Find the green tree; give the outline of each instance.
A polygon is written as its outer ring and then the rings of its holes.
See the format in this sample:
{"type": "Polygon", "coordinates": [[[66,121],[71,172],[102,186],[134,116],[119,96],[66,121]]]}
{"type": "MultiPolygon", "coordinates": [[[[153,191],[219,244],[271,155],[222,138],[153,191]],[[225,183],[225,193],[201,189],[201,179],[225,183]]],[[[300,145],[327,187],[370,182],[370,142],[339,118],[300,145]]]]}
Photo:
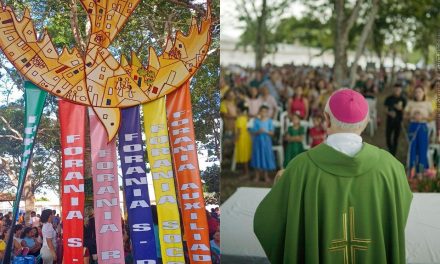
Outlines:
{"type": "Polygon", "coordinates": [[[276,44],[275,29],[279,22],[271,18],[278,18],[291,3],[291,1],[285,0],[270,1],[268,6],[267,0],[262,0],[261,5],[257,6],[256,1],[248,1],[242,0],[237,5],[241,14],[239,17],[239,21],[245,22],[244,31],[239,40],[238,47],[251,47],[255,53],[255,65],[257,69],[261,69],[263,60],[266,54],[276,51],[276,44]]]}

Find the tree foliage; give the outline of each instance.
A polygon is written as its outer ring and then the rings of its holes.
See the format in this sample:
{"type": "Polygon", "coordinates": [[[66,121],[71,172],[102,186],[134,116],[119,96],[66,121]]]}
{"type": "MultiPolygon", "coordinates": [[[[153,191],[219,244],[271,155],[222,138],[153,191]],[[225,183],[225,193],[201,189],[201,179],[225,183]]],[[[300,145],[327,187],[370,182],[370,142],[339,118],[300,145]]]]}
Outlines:
{"type": "MultiPolygon", "coordinates": [[[[425,64],[433,64],[437,33],[440,22],[440,6],[438,0],[380,0],[379,8],[364,49],[375,53],[380,59],[395,54],[407,62],[418,63],[422,58],[425,64]]],[[[301,17],[282,17],[271,15],[271,24],[276,26],[272,28],[268,27],[267,34],[267,47],[275,47],[277,43],[292,43],[297,42],[310,47],[315,47],[325,51],[334,49],[336,45],[345,40],[336,37],[338,28],[336,24],[339,17],[335,5],[338,1],[343,8],[339,12],[344,15],[345,21],[343,25],[347,24],[349,18],[359,2],[359,13],[348,33],[348,42],[343,48],[344,52],[356,50],[368,17],[371,12],[373,0],[359,0],[353,1],[331,0],[316,1],[306,0],[300,0],[299,2],[305,6],[305,10],[301,17]]],[[[242,12],[240,20],[246,22],[244,30],[240,38],[240,45],[247,45],[253,47],[260,45],[256,41],[255,35],[259,33],[256,26],[255,14],[258,14],[258,10],[251,12],[242,12]]],[[[251,5],[243,1],[237,4],[240,10],[246,10],[251,5]]],[[[266,48],[266,52],[272,52],[271,48],[266,48]]],[[[346,69],[344,74],[348,75],[346,69]]]]}
{"type": "Polygon", "coordinates": [[[276,18],[280,16],[290,4],[292,1],[284,0],[280,0],[265,2],[268,0],[262,0],[261,4],[257,1],[249,1],[241,0],[238,6],[240,12],[239,21],[245,22],[244,30],[239,40],[238,47],[244,48],[251,47],[256,54],[256,66],[257,68],[261,67],[262,61],[266,54],[274,53],[277,49],[277,41],[275,32],[279,22],[276,18]]]}

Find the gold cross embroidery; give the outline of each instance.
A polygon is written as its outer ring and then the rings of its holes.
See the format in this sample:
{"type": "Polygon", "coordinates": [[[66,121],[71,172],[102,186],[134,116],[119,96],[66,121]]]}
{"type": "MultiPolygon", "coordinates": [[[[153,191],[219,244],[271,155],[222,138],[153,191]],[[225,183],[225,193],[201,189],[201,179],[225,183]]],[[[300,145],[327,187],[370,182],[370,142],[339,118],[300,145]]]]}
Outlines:
{"type": "Polygon", "coordinates": [[[371,239],[361,239],[356,237],[355,228],[354,208],[350,206],[349,211],[350,221],[348,230],[347,223],[347,213],[343,213],[342,221],[343,227],[343,238],[339,239],[332,240],[329,250],[333,252],[338,251],[342,251],[344,255],[344,264],[356,264],[355,259],[356,259],[355,255],[357,250],[368,250],[368,244],[371,243],[371,239]],[[347,237],[349,232],[349,238],[347,237]]]}

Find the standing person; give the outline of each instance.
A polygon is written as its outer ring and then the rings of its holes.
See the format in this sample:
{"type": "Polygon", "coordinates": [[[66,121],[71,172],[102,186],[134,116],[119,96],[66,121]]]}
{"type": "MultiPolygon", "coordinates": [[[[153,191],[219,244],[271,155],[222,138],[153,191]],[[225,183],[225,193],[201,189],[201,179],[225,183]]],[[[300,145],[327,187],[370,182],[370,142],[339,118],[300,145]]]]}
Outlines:
{"type": "Polygon", "coordinates": [[[399,264],[406,263],[405,248],[405,227],[409,212],[412,195],[406,178],[404,166],[389,153],[363,141],[360,135],[367,125],[369,118],[368,104],[361,94],[350,89],[342,89],[333,93],[326,105],[325,112],[328,136],[326,142],[301,154],[289,164],[281,177],[257,208],[254,219],[254,231],[271,263],[287,263],[291,264],[314,263],[332,264],[337,263],[376,263],[399,264]]]}
{"type": "Polygon", "coordinates": [[[405,113],[405,117],[410,120],[408,131],[409,145],[409,155],[408,168],[410,171],[410,176],[413,177],[416,173],[418,178],[422,177],[424,173],[429,174],[428,151],[429,140],[427,123],[433,118],[432,104],[426,100],[425,92],[422,86],[417,86],[414,90],[414,99],[409,101],[404,111],[405,113]]]}
{"type": "Polygon", "coordinates": [[[243,101],[238,106],[239,114],[236,121],[235,128],[236,126],[235,137],[236,141],[235,148],[235,159],[236,163],[242,163],[244,168],[244,177],[248,178],[249,170],[249,162],[251,158],[251,153],[252,143],[250,134],[248,130],[248,118],[247,114],[248,112],[248,108],[243,101]]]}
{"type": "Polygon", "coordinates": [[[406,106],[407,102],[405,98],[402,94],[402,88],[400,84],[395,84],[393,94],[387,97],[384,104],[387,109],[386,132],[386,141],[389,152],[394,156],[396,155],[398,141],[402,125],[403,115],[403,111],[406,106]]]}
{"type": "Polygon", "coordinates": [[[24,222],[24,213],[20,213],[18,219],[18,223],[22,225],[26,224],[24,222]]]}
{"type": "Polygon", "coordinates": [[[220,248],[220,230],[216,230],[216,231],[213,236],[213,238],[214,239],[210,240],[210,246],[212,254],[213,264],[219,264],[221,263],[220,258],[221,253],[220,248]]]}
{"type": "Polygon", "coordinates": [[[262,86],[261,89],[261,99],[262,105],[266,105],[268,108],[268,116],[273,119],[276,119],[278,115],[278,108],[279,108],[276,100],[269,92],[269,90],[267,86],[262,86]]]}
{"type": "Polygon", "coordinates": [[[288,113],[291,115],[298,111],[301,118],[302,119],[307,119],[308,117],[309,105],[309,101],[304,97],[303,93],[303,89],[301,86],[297,86],[295,89],[294,95],[288,100],[288,106],[287,104],[288,113]]]}
{"type": "Polygon", "coordinates": [[[271,182],[268,172],[276,169],[275,163],[275,159],[272,148],[272,137],[274,134],[274,128],[272,120],[269,116],[268,110],[267,106],[264,105],[260,107],[259,115],[260,117],[255,119],[253,127],[251,130],[252,135],[252,152],[251,161],[250,165],[256,170],[255,182],[259,182],[260,178],[260,173],[262,170],[266,182],[271,182]]]}
{"type": "Polygon", "coordinates": [[[86,216],[84,224],[84,246],[88,248],[89,253],[92,257],[92,259],[95,263],[98,259],[97,250],[96,239],[95,224],[94,211],[93,207],[87,207],[85,210],[85,214],[86,216]]]}
{"type": "Polygon", "coordinates": [[[30,220],[32,227],[39,227],[40,225],[40,218],[37,216],[35,211],[32,211],[31,214],[31,220],[30,220]]]}
{"type": "Polygon", "coordinates": [[[56,245],[57,235],[55,230],[53,227],[52,220],[53,216],[52,211],[53,210],[47,209],[42,211],[40,220],[42,224],[43,222],[42,233],[43,243],[40,251],[42,260],[43,260],[43,264],[51,264],[57,261],[57,256],[56,252],[57,244],[56,245]]]}
{"type": "Polygon", "coordinates": [[[226,93],[220,105],[220,114],[223,120],[224,124],[224,128],[225,134],[229,135],[233,135],[235,123],[235,121],[237,117],[236,96],[234,90],[230,89],[226,93]]]}
{"type": "Polygon", "coordinates": [[[322,120],[323,122],[321,114],[318,114],[313,117],[313,122],[314,126],[313,127],[309,129],[309,135],[311,139],[311,146],[312,148],[324,142],[326,136],[326,132],[324,126],[323,128],[322,120]]]}
{"type": "Polygon", "coordinates": [[[60,218],[59,214],[56,214],[56,210],[53,210],[53,224],[55,229],[57,229],[57,228],[60,223],[60,218]]]}
{"type": "Polygon", "coordinates": [[[6,236],[7,230],[3,230],[3,228],[0,233],[0,260],[3,260],[5,251],[6,249],[6,240],[7,242],[6,236]]]}
{"type": "Polygon", "coordinates": [[[245,99],[245,101],[247,105],[249,110],[248,113],[249,117],[252,118],[257,117],[259,110],[262,104],[262,101],[260,97],[259,96],[258,89],[254,87],[250,87],[249,90],[249,97],[245,99]]]}
{"type": "Polygon", "coordinates": [[[291,160],[304,151],[303,142],[302,144],[305,133],[305,129],[301,126],[300,121],[301,121],[299,111],[290,116],[292,124],[293,125],[289,126],[285,136],[285,140],[287,141],[287,145],[285,153],[284,167],[287,167],[287,165],[291,160]]]}

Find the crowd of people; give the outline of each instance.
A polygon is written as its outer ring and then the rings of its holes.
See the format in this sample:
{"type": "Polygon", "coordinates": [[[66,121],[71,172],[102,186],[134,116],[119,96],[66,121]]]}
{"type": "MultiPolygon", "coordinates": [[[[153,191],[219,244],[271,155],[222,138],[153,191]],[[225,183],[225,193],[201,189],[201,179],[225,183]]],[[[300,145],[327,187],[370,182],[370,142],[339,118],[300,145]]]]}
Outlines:
{"type": "Polygon", "coordinates": [[[258,182],[263,175],[265,181],[270,182],[269,172],[286,167],[293,158],[300,153],[323,142],[326,137],[326,103],[330,95],[337,89],[347,87],[362,93],[369,103],[372,131],[386,118],[386,141],[389,152],[396,156],[399,140],[406,140],[399,136],[404,125],[409,147],[406,164],[409,177],[433,176],[433,166],[428,163],[428,147],[430,143],[435,143],[437,136],[435,125],[436,95],[436,85],[435,70],[417,70],[401,69],[394,73],[383,68],[377,70],[373,68],[364,69],[358,68],[355,86],[338,85],[334,82],[331,67],[327,66],[318,67],[289,65],[277,66],[267,64],[260,70],[233,65],[222,69],[220,84],[221,101],[220,110],[223,123],[223,160],[228,159],[242,167],[244,178],[250,178],[250,167],[255,171],[253,179],[258,182]],[[377,113],[378,104],[385,105],[386,113],[377,113]],[[274,154],[281,146],[283,155],[278,156],[274,154]]]}
{"type": "Polygon", "coordinates": [[[21,256],[30,256],[34,257],[35,263],[52,263],[45,260],[51,259],[56,261],[57,257],[59,257],[62,249],[56,245],[60,245],[60,236],[56,235],[61,233],[60,217],[55,210],[46,209],[42,211],[41,215],[33,211],[31,213],[27,221],[25,213],[20,213],[16,222],[13,226],[12,211],[4,215],[0,213],[0,225],[1,229],[0,238],[0,260],[3,259],[5,252],[9,234],[13,236],[12,253],[12,257],[21,256]]]}
{"type": "MultiPolygon", "coordinates": [[[[34,263],[50,264],[55,263],[62,263],[63,256],[62,239],[62,222],[60,217],[55,210],[48,209],[41,211],[41,215],[33,211],[27,220],[25,213],[20,213],[15,225],[12,225],[12,211],[4,215],[0,213],[0,262],[3,260],[9,233],[12,227],[13,244],[12,257],[28,257],[32,256],[34,263]]],[[[85,207],[84,230],[84,263],[91,264],[98,264],[94,211],[92,207],[85,207]]],[[[212,263],[216,264],[220,264],[220,212],[219,207],[212,208],[211,212],[207,211],[207,220],[208,224],[212,258],[212,263]]],[[[125,260],[126,263],[133,263],[132,251],[130,237],[128,222],[121,218],[123,229],[123,237],[125,260]]],[[[158,232],[158,224],[157,209],[155,205],[151,205],[154,223],[154,230],[156,238],[156,250],[158,258],[158,264],[162,263],[161,253],[158,232]]],[[[185,241],[183,242],[186,263],[189,263],[189,256],[185,241]]]]}

